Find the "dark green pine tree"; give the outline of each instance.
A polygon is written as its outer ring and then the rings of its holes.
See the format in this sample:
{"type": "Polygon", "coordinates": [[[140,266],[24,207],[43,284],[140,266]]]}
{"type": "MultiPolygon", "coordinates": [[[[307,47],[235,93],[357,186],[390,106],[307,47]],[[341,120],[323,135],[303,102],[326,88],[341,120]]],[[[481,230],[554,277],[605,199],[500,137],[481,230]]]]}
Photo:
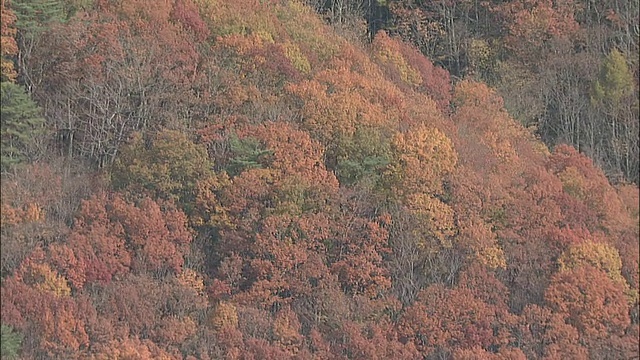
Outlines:
{"type": "Polygon", "coordinates": [[[11,0],[11,6],[17,17],[16,25],[23,35],[33,36],[37,36],[43,31],[52,23],[59,22],[63,22],[67,16],[64,4],[61,0],[11,0]]]}
{"type": "Polygon", "coordinates": [[[1,348],[0,352],[2,359],[17,359],[19,350],[21,346],[22,338],[21,334],[14,332],[12,328],[9,326],[2,324],[1,327],[1,338],[0,342],[1,348]]]}
{"type": "Polygon", "coordinates": [[[250,137],[240,139],[234,133],[229,140],[229,145],[233,155],[225,169],[230,176],[234,177],[246,170],[254,168],[262,168],[264,162],[268,162],[268,157],[274,153],[270,150],[264,148],[257,139],[250,137]]]}
{"type": "Polygon", "coordinates": [[[23,162],[27,161],[34,155],[35,145],[38,137],[42,135],[44,131],[44,119],[41,114],[41,110],[37,104],[27,95],[23,87],[9,82],[1,82],[0,114],[1,128],[0,127],[1,148],[0,167],[3,172],[7,171],[14,166],[23,162]]]}

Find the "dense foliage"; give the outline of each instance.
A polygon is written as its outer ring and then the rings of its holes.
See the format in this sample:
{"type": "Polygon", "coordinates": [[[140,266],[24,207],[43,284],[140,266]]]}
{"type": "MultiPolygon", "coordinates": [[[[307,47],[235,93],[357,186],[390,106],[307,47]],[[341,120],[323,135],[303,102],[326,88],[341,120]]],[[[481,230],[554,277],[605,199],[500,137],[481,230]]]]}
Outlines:
{"type": "MultiPolygon", "coordinates": [[[[458,69],[453,76],[406,42],[381,30],[367,44],[358,41],[358,21],[330,1],[316,7],[321,10],[330,5],[332,26],[301,1],[259,0],[226,1],[220,0],[2,0],[2,87],[1,310],[3,358],[52,359],[625,359],[639,356],[639,194],[637,184],[613,184],[591,158],[566,143],[551,150],[506,111],[515,105],[489,86],[507,86],[507,78],[486,84],[458,69]]],[[[608,51],[585,90],[589,109],[598,109],[615,142],[630,136],[637,84],[627,48],[608,51]]],[[[573,34],[581,23],[566,22],[571,8],[558,11],[542,0],[482,5],[488,20],[498,16],[510,31],[503,45],[524,61],[528,51],[545,51],[557,34],[573,34]],[[525,10],[546,16],[543,21],[526,24],[525,10]]],[[[400,20],[402,11],[423,9],[422,1],[371,5],[370,12],[400,20]]],[[[634,162],[630,142],[614,157],[626,173],[634,162]]],[[[454,16],[460,8],[443,4],[428,16],[454,16]]],[[[512,67],[514,80],[529,69],[512,67]]],[[[437,30],[432,23],[420,20],[418,24],[437,30]]],[[[397,34],[406,35],[403,24],[397,24],[397,34]]]]}
{"type": "Polygon", "coordinates": [[[499,91],[510,114],[522,124],[534,130],[548,146],[570,144],[589,156],[603,169],[609,178],[617,182],[623,179],[636,183],[640,180],[638,88],[640,43],[640,3],[636,1],[604,0],[598,1],[564,0],[499,0],[479,1],[457,0],[305,0],[346,33],[373,37],[380,28],[412,44],[428,57],[458,78],[473,78],[488,83],[499,91]]]}

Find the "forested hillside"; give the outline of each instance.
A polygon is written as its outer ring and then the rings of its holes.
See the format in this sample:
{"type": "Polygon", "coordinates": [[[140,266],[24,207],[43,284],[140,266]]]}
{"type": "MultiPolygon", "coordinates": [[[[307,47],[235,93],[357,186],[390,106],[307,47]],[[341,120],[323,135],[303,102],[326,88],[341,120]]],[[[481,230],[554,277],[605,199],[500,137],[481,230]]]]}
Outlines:
{"type": "Polygon", "coordinates": [[[534,130],[548,146],[570,144],[591,157],[610,179],[616,182],[623,180],[639,183],[639,128],[638,96],[640,21],[640,2],[623,0],[510,0],[471,1],[467,0],[305,0],[336,26],[353,34],[373,36],[380,28],[411,43],[436,64],[445,67],[455,78],[472,78],[486,83],[495,88],[504,99],[506,108],[515,120],[534,130]]]}
{"type": "MultiPolygon", "coordinates": [[[[429,42],[410,44],[400,20],[415,21],[400,2],[369,4],[368,11],[385,21],[377,25],[367,19],[329,5],[287,0],[0,0],[2,45],[1,152],[1,314],[3,359],[632,359],[639,356],[639,191],[633,182],[610,181],[610,159],[620,159],[618,171],[633,180],[637,173],[637,102],[637,62],[619,42],[604,46],[596,78],[576,77],[580,111],[564,119],[590,125],[598,145],[624,140],[621,152],[592,160],[581,144],[553,133],[567,143],[547,148],[543,117],[535,115],[537,130],[520,121],[523,111],[539,111],[518,94],[540,78],[519,62],[538,32],[514,31],[510,59],[488,64],[510,66],[510,74],[470,63],[454,71],[450,60],[422,55],[429,42]]],[[[543,2],[481,3],[493,17],[538,21],[517,11],[547,14],[543,2]]],[[[535,23],[554,34],[574,25],[572,21],[535,23]]],[[[540,72],[553,63],[534,52],[529,54],[540,72]]],[[[539,44],[550,57],[555,38],[551,36],[539,44]]],[[[570,70],[580,70],[570,63],[558,62],[570,70]]],[[[573,94],[557,87],[558,97],[573,94]]]]}

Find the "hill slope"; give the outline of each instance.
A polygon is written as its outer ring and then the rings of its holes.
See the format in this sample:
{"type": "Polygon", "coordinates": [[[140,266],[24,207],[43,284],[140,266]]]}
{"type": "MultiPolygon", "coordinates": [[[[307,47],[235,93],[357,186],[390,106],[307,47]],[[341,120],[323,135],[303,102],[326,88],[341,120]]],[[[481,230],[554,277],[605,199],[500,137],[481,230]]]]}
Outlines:
{"type": "Polygon", "coordinates": [[[316,14],[296,1],[143,0],[79,2],[33,2],[47,11],[32,22],[22,0],[3,4],[3,12],[18,15],[14,24],[3,19],[3,35],[18,40],[17,85],[3,72],[3,135],[21,155],[2,167],[2,343],[22,358],[317,358],[377,359],[464,358],[629,358],[638,352],[638,188],[633,185],[613,187],[589,159],[565,145],[551,151],[507,115],[501,98],[486,85],[467,80],[452,84],[448,74],[407,45],[380,32],[369,46],[353,43],[336,34],[316,14]],[[4,130],[5,113],[19,105],[4,93],[7,88],[27,86],[44,113],[44,126],[31,141],[4,130]]]}

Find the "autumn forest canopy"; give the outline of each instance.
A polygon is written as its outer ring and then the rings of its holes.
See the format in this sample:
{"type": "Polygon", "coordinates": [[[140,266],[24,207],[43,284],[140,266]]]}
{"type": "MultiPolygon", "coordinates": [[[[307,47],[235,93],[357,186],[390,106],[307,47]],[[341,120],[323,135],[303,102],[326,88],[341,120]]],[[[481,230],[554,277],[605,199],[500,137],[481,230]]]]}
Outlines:
{"type": "Polygon", "coordinates": [[[639,357],[639,200],[638,1],[464,0],[1,0],[1,357],[11,359],[630,359],[639,357]]]}

